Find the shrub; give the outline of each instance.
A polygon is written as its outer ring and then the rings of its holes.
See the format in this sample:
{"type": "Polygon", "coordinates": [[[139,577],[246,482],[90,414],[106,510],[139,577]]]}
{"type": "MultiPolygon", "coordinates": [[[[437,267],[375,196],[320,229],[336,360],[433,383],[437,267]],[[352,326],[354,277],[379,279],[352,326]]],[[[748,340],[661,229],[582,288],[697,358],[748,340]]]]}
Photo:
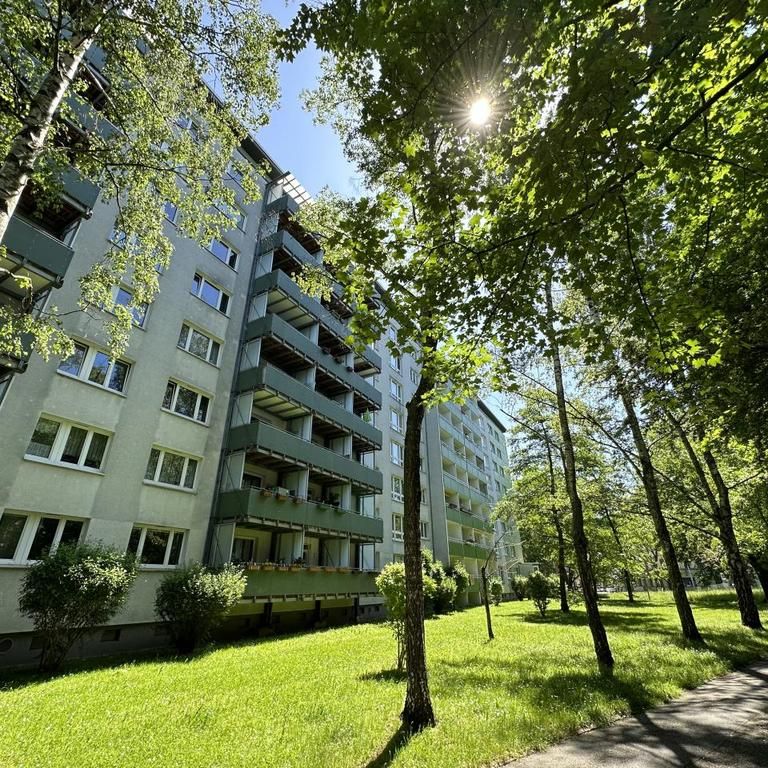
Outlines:
{"type": "Polygon", "coordinates": [[[387,611],[387,620],[396,639],[397,657],[397,672],[403,672],[405,668],[405,597],[406,593],[405,584],[405,568],[403,563],[388,563],[376,579],[376,585],[384,600],[387,611]]]}
{"type": "Polygon", "coordinates": [[[500,578],[496,576],[492,576],[488,581],[490,597],[495,606],[501,605],[503,593],[503,584],[500,578]]]}
{"type": "Polygon", "coordinates": [[[456,585],[456,593],[454,601],[454,607],[458,608],[461,596],[467,592],[471,582],[471,578],[462,562],[460,562],[450,565],[446,568],[446,574],[452,578],[456,585]]]}
{"type": "Polygon", "coordinates": [[[452,577],[444,576],[441,581],[435,581],[435,592],[434,603],[435,613],[442,614],[452,611],[455,607],[457,592],[457,588],[456,583],[452,577]]]}
{"type": "Polygon", "coordinates": [[[237,602],[243,594],[246,584],[246,578],[241,569],[231,564],[214,571],[196,563],[168,574],[161,583],[157,591],[155,602],[156,613],[168,628],[172,640],[180,653],[190,653],[202,642],[208,639],[211,633],[223,620],[227,613],[237,602]]]}
{"type": "Polygon", "coordinates": [[[542,617],[544,616],[551,597],[557,594],[558,586],[556,582],[539,571],[535,571],[528,576],[526,590],[528,595],[534,602],[542,617]]]}
{"type": "Polygon", "coordinates": [[[522,600],[526,598],[527,594],[526,588],[527,586],[527,578],[520,576],[513,576],[511,579],[511,590],[517,600],[522,600]]]}
{"type": "Polygon", "coordinates": [[[62,545],[52,554],[45,555],[26,572],[21,586],[19,607],[22,614],[32,619],[36,631],[42,636],[43,644],[40,659],[40,670],[53,671],[60,666],[73,644],[89,630],[106,622],[115,615],[125,601],[136,578],[136,565],[133,557],[98,544],[84,544],[79,546],[62,545]]]}

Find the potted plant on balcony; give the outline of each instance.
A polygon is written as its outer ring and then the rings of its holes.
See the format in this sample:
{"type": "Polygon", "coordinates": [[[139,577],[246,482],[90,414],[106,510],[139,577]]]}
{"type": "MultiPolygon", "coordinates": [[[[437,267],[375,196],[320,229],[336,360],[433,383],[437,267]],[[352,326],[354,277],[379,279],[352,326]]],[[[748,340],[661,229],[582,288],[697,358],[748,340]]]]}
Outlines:
{"type": "Polygon", "coordinates": [[[277,570],[282,571],[288,571],[289,569],[289,565],[285,563],[278,563],[277,566],[277,570]]]}
{"type": "Polygon", "coordinates": [[[304,569],[304,562],[303,558],[296,558],[291,565],[290,568],[291,571],[296,572],[300,571],[304,569]]]}
{"type": "Polygon", "coordinates": [[[263,562],[260,567],[262,571],[274,571],[276,567],[276,564],[271,562],[263,562]]]}
{"type": "Polygon", "coordinates": [[[316,565],[309,565],[308,567],[308,571],[313,572],[321,572],[323,569],[323,567],[315,564],[316,565]]]}
{"type": "Polygon", "coordinates": [[[271,496],[272,494],[272,488],[262,487],[260,492],[262,496],[271,496]]]}
{"type": "Polygon", "coordinates": [[[294,493],[291,498],[292,498],[293,503],[298,505],[304,501],[304,498],[294,493]]]}
{"type": "Polygon", "coordinates": [[[261,570],[261,564],[250,562],[249,562],[246,567],[248,571],[257,571],[261,570]]]}

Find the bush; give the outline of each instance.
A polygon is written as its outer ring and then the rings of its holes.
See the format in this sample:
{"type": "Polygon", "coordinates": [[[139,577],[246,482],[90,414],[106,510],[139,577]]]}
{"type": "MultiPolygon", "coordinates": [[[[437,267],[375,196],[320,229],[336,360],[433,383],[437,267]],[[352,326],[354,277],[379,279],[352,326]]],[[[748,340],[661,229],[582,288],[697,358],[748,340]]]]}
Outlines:
{"type": "Polygon", "coordinates": [[[446,574],[452,578],[456,585],[456,593],[454,601],[454,607],[458,608],[461,596],[467,592],[471,583],[471,578],[462,562],[460,562],[450,565],[446,568],[446,574]]]}
{"type": "Polygon", "coordinates": [[[246,587],[246,578],[241,569],[229,564],[216,572],[197,563],[168,574],[161,583],[157,591],[155,602],[156,613],[168,628],[172,640],[180,653],[190,653],[202,642],[208,639],[211,633],[223,620],[229,610],[238,602],[246,587]]]}
{"type": "Polygon", "coordinates": [[[557,594],[558,590],[558,583],[539,571],[535,571],[529,575],[526,586],[526,590],[528,595],[534,602],[542,617],[544,617],[546,610],[551,598],[557,594]]]}
{"type": "Polygon", "coordinates": [[[435,594],[434,603],[435,613],[442,614],[452,611],[455,607],[457,592],[457,587],[454,579],[445,575],[441,581],[435,581],[435,594]]]}
{"type": "MultiPolygon", "coordinates": [[[[426,549],[422,551],[422,565],[425,587],[424,591],[425,597],[425,611],[427,615],[447,613],[455,609],[458,592],[457,583],[440,561],[435,560],[431,551],[426,549]]],[[[468,582],[469,577],[464,569],[464,573],[468,582]]]]}
{"type": "Polygon", "coordinates": [[[405,568],[403,563],[388,563],[376,579],[376,586],[384,599],[387,611],[387,620],[392,630],[396,640],[397,656],[397,672],[403,672],[405,668],[405,597],[406,593],[405,584],[405,568]]]}
{"type": "Polygon", "coordinates": [[[503,584],[500,578],[496,576],[492,576],[488,581],[490,597],[494,605],[498,606],[501,604],[503,595],[503,584]]]}
{"type": "Polygon", "coordinates": [[[526,598],[527,594],[527,578],[520,576],[513,576],[511,579],[511,590],[517,600],[522,600],[526,598]]]}
{"type": "Polygon", "coordinates": [[[53,671],[60,666],[73,644],[89,630],[110,620],[124,603],[136,577],[136,565],[133,557],[98,544],[84,544],[79,546],[62,545],[52,554],[45,555],[26,572],[21,586],[19,607],[22,614],[32,619],[35,629],[44,638],[40,659],[40,670],[53,671]]]}

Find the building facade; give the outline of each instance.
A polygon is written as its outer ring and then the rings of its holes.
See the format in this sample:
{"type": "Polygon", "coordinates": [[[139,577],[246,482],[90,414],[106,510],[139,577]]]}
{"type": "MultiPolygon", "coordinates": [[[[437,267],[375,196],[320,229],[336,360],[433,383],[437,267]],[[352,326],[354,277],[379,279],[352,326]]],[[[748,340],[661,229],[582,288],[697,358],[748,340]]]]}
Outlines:
{"type": "MultiPolygon", "coordinates": [[[[304,194],[295,180],[272,163],[260,203],[247,203],[234,170],[227,182],[236,194],[240,214],[230,230],[204,247],[177,234],[177,210],[166,205],[166,231],[175,248],[171,266],[160,278],[160,295],[151,306],[137,311],[126,358],[113,361],[107,353],[103,311],[76,312],[79,279],[109,248],[122,246],[125,237],[114,229],[116,207],[91,197],[84,200],[56,243],[47,243],[52,234],[19,211],[6,239],[10,257],[57,285],[56,304],[65,315],[65,328],[77,341],[75,354],[65,360],[32,358],[26,373],[12,377],[0,407],[0,664],[23,664],[34,658],[37,640],[17,608],[19,586],[29,564],[60,544],[95,540],[136,554],[141,564],[138,580],[123,611],[108,625],[85,639],[75,653],[95,654],[162,643],[154,614],[154,593],[165,572],[189,562],[240,563],[247,569],[248,587],[230,622],[233,632],[266,631],[383,616],[374,578],[384,564],[402,558],[402,473],[406,402],[418,383],[418,366],[411,356],[393,357],[382,339],[374,349],[356,350],[347,342],[350,309],[337,283],[328,301],[301,293],[295,279],[304,264],[322,265],[321,245],[294,220],[304,194]],[[26,246],[13,239],[22,228],[35,229],[26,246]],[[40,241],[58,251],[47,262],[40,241]]],[[[474,578],[468,601],[479,603],[478,572],[484,563],[503,576],[523,558],[516,530],[489,523],[490,511],[507,486],[504,426],[481,401],[458,406],[447,402],[428,412],[422,437],[422,540],[445,563],[462,560],[474,578]]],[[[243,157],[257,164],[270,160],[254,141],[242,147],[243,157]]],[[[129,283],[115,288],[118,303],[129,302],[129,283]]]]}

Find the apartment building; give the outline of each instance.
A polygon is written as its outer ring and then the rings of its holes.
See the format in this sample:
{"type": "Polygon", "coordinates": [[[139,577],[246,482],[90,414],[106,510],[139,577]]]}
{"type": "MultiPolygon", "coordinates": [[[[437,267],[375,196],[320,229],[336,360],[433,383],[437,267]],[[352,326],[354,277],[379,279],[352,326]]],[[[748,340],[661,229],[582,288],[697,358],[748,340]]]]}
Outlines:
{"type": "MultiPolygon", "coordinates": [[[[65,186],[65,205],[54,213],[21,206],[5,240],[13,267],[34,273],[41,299],[53,286],[67,331],[77,340],[75,353],[65,360],[32,358],[27,371],[10,379],[0,412],[0,664],[28,663],[35,655],[37,641],[17,607],[18,590],[26,567],[60,543],[98,541],[137,554],[141,573],[125,608],[111,623],[83,641],[76,654],[97,654],[164,642],[154,616],[154,593],[165,572],[191,561],[242,563],[249,583],[230,623],[234,632],[262,631],[382,616],[374,579],[383,564],[402,558],[402,473],[406,403],[419,381],[415,358],[391,356],[384,341],[361,351],[349,345],[347,323],[352,313],[337,282],[328,301],[301,293],[295,279],[304,264],[322,265],[322,250],[316,238],[298,225],[294,217],[306,195],[292,175],[283,173],[253,140],[241,148],[242,158],[271,167],[260,203],[247,203],[234,166],[226,182],[238,199],[238,215],[227,232],[204,247],[178,235],[176,208],[166,205],[166,231],[174,246],[172,265],[160,278],[160,294],[152,306],[134,311],[134,327],[125,357],[114,361],[107,353],[103,311],[77,312],[78,280],[110,248],[124,246],[125,236],[114,229],[116,206],[98,200],[98,191],[73,177],[65,186]]],[[[422,540],[444,562],[462,560],[474,577],[486,561],[492,572],[507,573],[510,558],[523,559],[518,535],[493,529],[488,514],[506,486],[504,426],[481,401],[442,405],[428,413],[422,436],[422,540]]],[[[117,303],[129,302],[131,285],[115,287],[117,303]]],[[[479,602],[479,582],[475,579],[469,601],[479,602]]]]}

